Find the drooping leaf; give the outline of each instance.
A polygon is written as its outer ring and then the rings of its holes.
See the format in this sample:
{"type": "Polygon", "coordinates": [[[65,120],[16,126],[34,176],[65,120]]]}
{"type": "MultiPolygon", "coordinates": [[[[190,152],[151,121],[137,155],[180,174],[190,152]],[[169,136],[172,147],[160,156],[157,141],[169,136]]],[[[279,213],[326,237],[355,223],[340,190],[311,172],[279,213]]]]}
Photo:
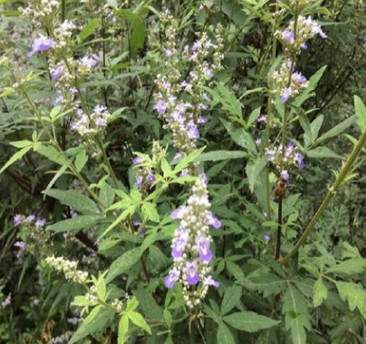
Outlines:
{"type": "Polygon", "coordinates": [[[318,147],[316,148],[306,152],[306,155],[311,158],[330,158],[341,159],[342,157],[330,149],[326,147],[318,147]]]}
{"type": "Polygon", "coordinates": [[[100,221],[104,217],[100,215],[81,215],[74,218],[68,219],[66,219],[51,225],[46,228],[48,230],[56,232],[76,232],[81,229],[85,228],[89,228],[97,223],[99,219],[100,221]]]}
{"type": "Polygon", "coordinates": [[[278,325],[281,321],[271,319],[271,318],[258,314],[254,312],[238,312],[223,317],[223,321],[224,321],[232,327],[239,330],[247,332],[255,332],[272,327],[278,325]]]}
{"type": "Polygon", "coordinates": [[[75,210],[84,214],[96,214],[100,213],[100,212],[97,206],[91,199],[86,196],[75,190],[64,190],[52,189],[42,192],[46,195],[59,200],[63,204],[71,207],[75,210]]]}
{"type": "Polygon", "coordinates": [[[140,313],[133,311],[127,313],[129,319],[137,326],[143,329],[150,334],[151,334],[151,330],[150,327],[140,313]]]}
{"type": "Polygon", "coordinates": [[[318,144],[333,137],[337,136],[342,133],[350,126],[354,123],[355,119],[355,116],[351,116],[334,127],[319,137],[315,142],[317,144],[318,144]]]}
{"type": "Polygon", "coordinates": [[[26,147],[25,147],[20,150],[13,155],[1,169],[0,171],[0,175],[3,172],[10,166],[18,160],[20,160],[32,147],[33,146],[28,146],[26,147]]]}

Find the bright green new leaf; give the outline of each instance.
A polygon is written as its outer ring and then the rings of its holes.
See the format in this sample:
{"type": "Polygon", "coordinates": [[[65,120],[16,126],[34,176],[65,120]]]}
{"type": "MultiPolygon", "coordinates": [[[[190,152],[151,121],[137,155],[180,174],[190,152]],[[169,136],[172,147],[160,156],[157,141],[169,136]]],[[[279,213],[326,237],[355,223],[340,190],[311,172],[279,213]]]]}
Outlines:
{"type": "Polygon", "coordinates": [[[315,282],[314,286],[313,303],[314,307],[316,307],[320,306],[323,302],[323,301],[327,299],[328,295],[328,290],[324,283],[323,284],[322,278],[320,278],[315,282]]]}
{"type": "Polygon", "coordinates": [[[115,311],[109,308],[106,308],[101,305],[99,305],[94,308],[84,320],[81,325],[78,329],[74,334],[68,343],[69,344],[78,343],[82,339],[91,334],[99,331],[103,329],[112,319],[115,313],[115,311]]]}
{"type": "Polygon", "coordinates": [[[129,320],[126,314],[124,314],[121,318],[118,325],[118,344],[124,344],[128,339],[129,321],[129,320]]]}
{"type": "Polygon", "coordinates": [[[354,96],[354,102],[356,117],[357,124],[358,124],[362,132],[366,130],[366,108],[364,104],[361,99],[357,96],[354,96]]]}
{"type": "Polygon", "coordinates": [[[151,330],[149,326],[146,322],[145,320],[140,313],[132,311],[127,313],[128,318],[137,326],[143,329],[150,334],[151,334],[151,330]]]}

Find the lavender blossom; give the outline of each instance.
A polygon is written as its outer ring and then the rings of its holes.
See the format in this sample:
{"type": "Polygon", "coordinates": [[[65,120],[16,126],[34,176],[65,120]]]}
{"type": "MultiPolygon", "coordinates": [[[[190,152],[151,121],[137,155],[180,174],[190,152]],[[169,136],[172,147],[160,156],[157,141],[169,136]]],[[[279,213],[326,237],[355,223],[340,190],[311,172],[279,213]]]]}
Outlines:
{"type": "Polygon", "coordinates": [[[32,49],[27,55],[28,57],[32,57],[34,55],[38,52],[41,52],[46,51],[54,47],[55,44],[53,40],[50,38],[46,36],[40,35],[40,37],[34,40],[32,44],[32,49]]]}

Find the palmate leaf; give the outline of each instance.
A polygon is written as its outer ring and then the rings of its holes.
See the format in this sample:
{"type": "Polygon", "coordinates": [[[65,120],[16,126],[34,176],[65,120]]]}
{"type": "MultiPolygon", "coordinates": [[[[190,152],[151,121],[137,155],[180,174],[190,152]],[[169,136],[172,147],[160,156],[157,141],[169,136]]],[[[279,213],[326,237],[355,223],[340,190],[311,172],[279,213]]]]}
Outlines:
{"type": "Polygon", "coordinates": [[[233,308],[239,304],[241,296],[242,296],[242,286],[235,284],[234,284],[226,290],[221,305],[220,315],[224,315],[231,311],[233,308]]]}
{"type": "Polygon", "coordinates": [[[337,281],[336,286],[340,296],[343,301],[348,301],[350,311],[354,311],[356,307],[366,320],[366,290],[359,284],[349,282],[337,281]]]}
{"type": "Polygon", "coordinates": [[[291,331],[292,343],[297,344],[306,344],[306,334],[305,329],[311,329],[310,319],[310,315],[308,309],[306,300],[304,296],[292,285],[288,283],[288,287],[284,294],[283,299],[282,312],[285,316],[285,321],[286,329],[291,331]]]}

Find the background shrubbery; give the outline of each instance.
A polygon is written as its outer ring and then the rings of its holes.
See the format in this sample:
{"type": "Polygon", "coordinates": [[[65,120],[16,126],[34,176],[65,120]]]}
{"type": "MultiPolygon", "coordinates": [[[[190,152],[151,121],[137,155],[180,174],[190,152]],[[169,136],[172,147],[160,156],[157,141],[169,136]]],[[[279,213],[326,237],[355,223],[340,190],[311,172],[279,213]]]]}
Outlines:
{"type": "Polygon", "coordinates": [[[366,62],[366,4],[362,1],[281,0],[81,1],[24,1],[0,0],[0,164],[1,168],[0,297],[0,343],[306,343],[364,343],[366,314],[365,149],[366,110],[365,106],[366,62]],[[312,17],[327,38],[315,33],[306,43],[307,49],[293,50],[292,37],[282,35],[292,20],[298,23],[302,15],[312,17]],[[171,256],[180,234],[176,227],[187,228],[192,248],[184,244],[183,262],[191,260],[197,263],[198,283],[192,283],[184,274],[185,264],[171,256]],[[284,94],[293,81],[293,76],[281,86],[274,76],[287,58],[291,63],[290,73],[300,71],[310,84],[300,81],[299,93],[284,94]],[[187,300],[199,300],[193,308],[187,300]],[[185,206],[187,202],[194,208],[194,214],[185,206]],[[209,202],[199,202],[206,197],[206,183],[209,202]],[[173,279],[177,270],[180,280],[173,279]],[[208,264],[202,258],[204,249],[208,264]]]}

